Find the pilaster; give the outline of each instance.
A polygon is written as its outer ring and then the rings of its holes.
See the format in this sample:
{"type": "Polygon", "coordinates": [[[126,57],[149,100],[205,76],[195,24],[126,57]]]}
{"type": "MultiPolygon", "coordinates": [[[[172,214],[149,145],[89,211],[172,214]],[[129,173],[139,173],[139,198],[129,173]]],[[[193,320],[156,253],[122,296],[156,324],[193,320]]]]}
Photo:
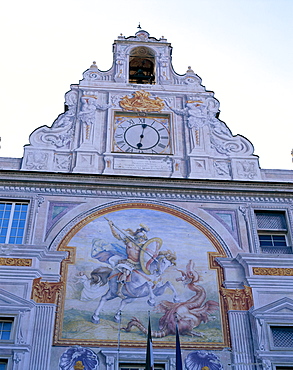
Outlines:
{"type": "Polygon", "coordinates": [[[252,340],[252,335],[248,313],[248,311],[229,311],[228,315],[230,324],[231,333],[231,337],[233,360],[233,370],[254,370],[256,365],[253,353],[252,340]]]}
{"type": "Polygon", "coordinates": [[[39,370],[49,370],[50,357],[51,345],[53,333],[53,327],[55,311],[55,305],[45,304],[41,304],[36,307],[35,320],[32,339],[32,349],[31,356],[30,369],[39,370]]]}

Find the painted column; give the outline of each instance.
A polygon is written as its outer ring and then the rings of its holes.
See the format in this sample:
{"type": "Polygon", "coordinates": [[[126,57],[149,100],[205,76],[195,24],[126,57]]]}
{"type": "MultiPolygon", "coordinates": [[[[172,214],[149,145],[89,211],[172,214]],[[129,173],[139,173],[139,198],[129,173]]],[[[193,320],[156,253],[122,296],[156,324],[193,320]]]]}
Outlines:
{"type": "Polygon", "coordinates": [[[48,370],[49,368],[50,353],[51,349],[53,333],[53,329],[55,310],[55,305],[43,304],[36,307],[35,323],[32,338],[32,348],[30,365],[30,369],[39,370],[48,370]]]}
{"type": "Polygon", "coordinates": [[[248,313],[248,311],[240,311],[229,311],[228,313],[230,325],[230,329],[232,346],[232,352],[233,364],[231,364],[232,370],[255,370],[255,359],[253,354],[252,339],[252,335],[248,313]]]}

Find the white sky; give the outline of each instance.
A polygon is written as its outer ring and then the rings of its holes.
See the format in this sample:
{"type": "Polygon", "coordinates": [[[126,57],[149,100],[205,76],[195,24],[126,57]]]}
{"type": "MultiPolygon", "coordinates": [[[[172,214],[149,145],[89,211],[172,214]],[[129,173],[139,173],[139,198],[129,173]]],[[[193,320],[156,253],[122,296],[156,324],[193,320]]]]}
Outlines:
{"type": "Polygon", "coordinates": [[[253,143],[256,155],[260,156],[261,168],[293,169],[291,151],[293,147],[292,105],[293,63],[293,0],[81,0],[16,0],[2,2],[0,6],[1,55],[0,62],[1,72],[1,142],[0,157],[23,157],[23,145],[28,143],[28,137],[33,130],[42,125],[50,126],[58,115],[63,112],[64,93],[82,78],[82,74],[95,60],[101,70],[108,70],[112,64],[112,44],[119,34],[130,36],[136,33],[138,23],[155,38],[165,36],[173,47],[173,65],[176,72],[183,75],[189,65],[202,79],[203,86],[215,92],[215,96],[220,102],[220,119],[226,123],[234,135],[240,134],[246,137],[253,143]]]}

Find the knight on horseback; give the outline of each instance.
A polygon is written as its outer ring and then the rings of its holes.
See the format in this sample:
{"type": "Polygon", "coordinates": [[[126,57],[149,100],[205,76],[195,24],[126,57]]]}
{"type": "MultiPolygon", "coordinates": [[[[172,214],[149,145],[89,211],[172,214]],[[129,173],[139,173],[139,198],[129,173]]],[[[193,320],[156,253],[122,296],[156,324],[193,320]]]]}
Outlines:
{"type": "Polygon", "coordinates": [[[138,228],[134,231],[130,228],[123,230],[118,229],[111,220],[107,220],[113,236],[117,239],[122,241],[125,245],[126,249],[127,259],[123,259],[119,260],[116,267],[120,272],[117,278],[118,285],[117,294],[121,299],[127,298],[122,294],[122,289],[126,282],[131,281],[131,274],[134,269],[141,269],[140,258],[140,253],[144,244],[145,244],[148,239],[147,233],[150,229],[145,225],[141,223],[138,228]]]}

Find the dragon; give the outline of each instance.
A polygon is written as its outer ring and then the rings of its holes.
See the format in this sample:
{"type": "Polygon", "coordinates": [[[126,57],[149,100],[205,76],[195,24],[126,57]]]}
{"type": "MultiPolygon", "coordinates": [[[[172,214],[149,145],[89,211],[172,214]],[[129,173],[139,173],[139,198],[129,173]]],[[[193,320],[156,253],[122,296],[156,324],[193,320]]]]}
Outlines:
{"type": "MultiPolygon", "coordinates": [[[[206,293],[204,288],[197,284],[201,278],[195,269],[195,264],[191,259],[186,266],[186,271],[178,270],[181,274],[181,277],[176,278],[176,281],[182,281],[189,289],[196,293],[191,298],[184,302],[176,303],[164,300],[159,303],[156,310],[165,314],[159,319],[159,331],[152,331],[152,336],[155,338],[160,338],[169,335],[174,335],[176,332],[176,324],[177,324],[180,335],[203,336],[203,333],[195,332],[193,329],[199,326],[202,322],[206,324],[209,320],[209,316],[217,310],[219,306],[217,302],[210,300],[206,301],[206,293]]],[[[124,330],[128,332],[135,326],[144,333],[147,334],[147,329],[140,321],[140,320],[134,317],[128,323],[124,330]]]]}

